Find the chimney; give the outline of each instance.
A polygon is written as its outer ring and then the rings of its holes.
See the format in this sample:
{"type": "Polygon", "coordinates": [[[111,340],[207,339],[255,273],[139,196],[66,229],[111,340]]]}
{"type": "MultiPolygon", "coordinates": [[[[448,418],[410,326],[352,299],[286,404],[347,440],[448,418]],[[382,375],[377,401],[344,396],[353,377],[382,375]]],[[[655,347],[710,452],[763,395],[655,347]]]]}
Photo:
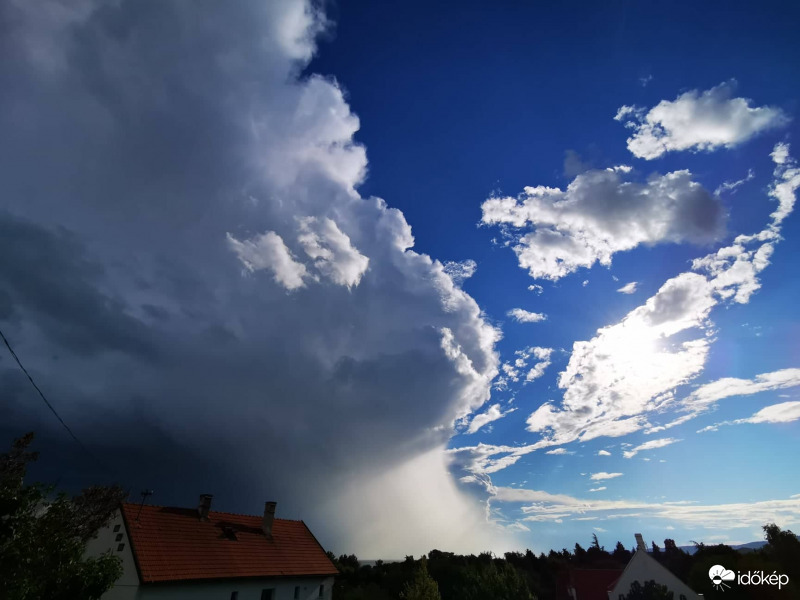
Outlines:
{"type": "Polygon", "coordinates": [[[643,539],[642,534],[636,532],[635,537],[637,544],[637,551],[640,550],[647,552],[647,548],[645,544],[643,539]]]}
{"type": "Polygon", "coordinates": [[[199,498],[199,504],[197,509],[199,518],[204,521],[208,520],[208,516],[210,511],[213,495],[209,494],[201,494],[199,498]]]}
{"type": "Polygon", "coordinates": [[[272,537],[272,529],[277,502],[265,502],[264,514],[262,524],[262,528],[264,532],[267,537],[272,537]]]}

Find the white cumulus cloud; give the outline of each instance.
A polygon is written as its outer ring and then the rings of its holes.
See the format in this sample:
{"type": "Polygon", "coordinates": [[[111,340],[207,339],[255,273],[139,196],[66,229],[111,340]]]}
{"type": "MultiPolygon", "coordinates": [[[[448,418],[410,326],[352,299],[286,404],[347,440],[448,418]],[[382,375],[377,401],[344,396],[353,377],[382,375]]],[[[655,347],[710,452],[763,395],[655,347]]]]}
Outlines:
{"type": "Polygon", "coordinates": [[[531,312],[520,308],[515,308],[508,311],[507,315],[521,323],[534,323],[543,321],[547,319],[546,315],[542,313],[531,312]]]}
{"type": "Polygon", "coordinates": [[[336,222],[329,218],[304,217],[299,220],[299,233],[298,240],[318,271],[334,283],[342,286],[351,287],[358,285],[369,264],[369,259],[363,255],[353,246],[349,237],[340,230],[336,222]]]}
{"type": "Polygon", "coordinates": [[[783,125],[789,120],[784,112],[774,107],[752,107],[749,99],[732,97],[735,86],[735,81],[723,83],[701,93],[697,89],[685,92],[672,101],[664,100],[649,110],[632,106],[622,106],[617,113],[614,119],[622,122],[634,132],[627,142],[628,148],[635,156],[649,160],[659,157],[668,151],[693,150],[713,150],[720,147],[733,147],[746,141],[763,131],[783,125]]]}
{"type": "Polygon", "coordinates": [[[615,253],[630,250],[640,245],[673,242],[707,243],[719,237],[724,231],[725,214],[720,201],[692,179],[691,173],[685,170],[652,176],[643,183],[630,181],[630,168],[615,167],[601,170],[591,170],[577,175],[565,190],[545,186],[527,187],[519,197],[491,197],[482,204],[482,222],[487,225],[500,225],[507,234],[520,266],[528,270],[531,277],[557,280],[583,267],[589,268],[596,263],[609,266],[615,253]]]}
{"type": "Polygon", "coordinates": [[[616,291],[624,294],[633,294],[636,290],[639,282],[633,281],[623,286],[616,291]]]}
{"type": "Polygon", "coordinates": [[[305,265],[297,260],[292,254],[280,236],[271,230],[247,240],[241,241],[228,234],[227,239],[229,245],[247,269],[252,272],[264,269],[272,272],[275,281],[288,290],[292,290],[305,286],[304,278],[308,275],[305,265]]]}
{"type": "Polygon", "coordinates": [[[623,473],[614,472],[616,473],[601,472],[597,473],[591,474],[590,479],[596,481],[606,480],[619,477],[623,475],[623,473]]]}

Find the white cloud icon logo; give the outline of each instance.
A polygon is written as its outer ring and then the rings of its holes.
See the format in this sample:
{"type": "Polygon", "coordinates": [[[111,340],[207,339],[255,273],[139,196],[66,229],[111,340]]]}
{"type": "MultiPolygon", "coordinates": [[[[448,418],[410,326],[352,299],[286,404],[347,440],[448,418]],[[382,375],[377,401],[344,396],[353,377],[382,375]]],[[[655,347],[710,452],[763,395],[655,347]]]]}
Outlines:
{"type": "Polygon", "coordinates": [[[723,590],[730,587],[730,586],[724,582],[735,580],[735,574],[732,570],[728,570],[720,565],[713,565],[709,571],[709,578],[711,579],[713,586],[717,589],[723,590]]]}

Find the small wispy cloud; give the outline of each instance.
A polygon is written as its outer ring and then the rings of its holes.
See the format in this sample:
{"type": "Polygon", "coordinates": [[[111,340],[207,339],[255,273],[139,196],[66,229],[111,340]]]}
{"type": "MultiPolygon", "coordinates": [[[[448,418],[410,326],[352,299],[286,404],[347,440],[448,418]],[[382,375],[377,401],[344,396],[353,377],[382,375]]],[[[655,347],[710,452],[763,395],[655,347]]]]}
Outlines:
{"type": "Polygon", "coordinates": [[[619,477],[623,475],[623,473],[615,472],[616,473],[601,472],[591,474],[590,479],[594,481],[598,481],[607,480],[619,477]]]}
{"type": "Polygon", "coordinates": [[[727,192],[735,193],[738,188],[747,182],[753,179],[755,175],[753,170],[749,168],[747,175],[743,178],[739,180],[733,181],[727,181],[722,183],[713,193],[718,196],[722,193],[727,192]]]}
{"type": "Polygon", "coordinates": [[[639,282],[634,281],[629,283],[616,290],[617,292],[625,294],[633,294],[636,290],[639,282]]]}
{"type": "Polygon", "coordinates": [[[622,452],[625,458],[631,458],[641,451],[650,450],[664,447],[680,441],[680,439],[672,438],[663,438],[646,442],[627,451],[622,452]]]}
{"type": "Polygon", "coordinates": [[[789,401],[768,406],[758,411],[750,417],[736,420],[720,422],[700,429],[697,433],[716,431],[720,426],[729,425],[747,424],[770,423],[789,423],[800,419],[800,401],[789,401]]]}
{"type": "Polygon", "coordinates": [[[558,448],[551,450],[545,452],[545,454],[552,455],[569,455],[574,454],[574,452],[568,451],[566,449],[562,447],[563,448],[558,448]]]}
{"type": "Polygon", "coordinates": [[[611,453],[605,450],[601,450],[596,454],[599,456],[611,456],[611,453]]]}
{"type": "Polygon", "coordinates": [[[546,315],[542,313],[531,312],[520,308],[515,308],[507,312],[508,316],[521,323],[534,323],[543,321],[547,319],[546,315]]]}
{"type": "Polygon", "coordinates": [[[477,415],[473,418],[466,432],[467,434],[471,434],[475,433],[483,427],[488,424],[498,420],[516,410],[516,408],[512,408],[503,412],[499,404],[494,404],[485,412],[477,415]]]}
{"type": "Polygon", "coordinates": [[[530,284],[527,289],[539,295],[543,293],[543,288],[541,285],[535,284],[530,284]]]}
{"type": "Polygon", "coordinates": [[[446,261],[443,266],[445,272],[449,275],[456,285],[460,285],[467,279],[473,276],[477,269],[477,262],[471,259],[469,259],[462,261],[446,261]]]}
{"type": "Polygon", "coordinates": [[[599,486],[601,487],[593,488],[592,488],[587,491],[592,492],[596,492],[605,490],[608,488],[605,486],[599,486]]]}

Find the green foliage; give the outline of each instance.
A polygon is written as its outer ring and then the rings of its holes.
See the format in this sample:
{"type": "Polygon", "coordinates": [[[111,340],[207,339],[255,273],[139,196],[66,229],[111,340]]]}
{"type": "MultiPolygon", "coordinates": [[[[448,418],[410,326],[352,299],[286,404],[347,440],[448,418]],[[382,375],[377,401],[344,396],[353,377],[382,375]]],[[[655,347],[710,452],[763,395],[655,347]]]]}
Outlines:
{"type": "Polygon", "coordinates": [[[28,464],[38,458],[38,453],[27,451],[34,435],[30,433],[14,442],[11,451],[0,456],[0,596],[5,600],[93,600],[99,598],[122,574],[121,562],[118,557],[110,555],[83,559],[86,543],[107,523],[125,494],[119,486],[87,488],[77,497],[71,498],[62,493],[53,497],[53,488],[37,484],[25,485],[24,480],[28,464]]]}
{"type": "Polygon", "coordinates": [[[768,544],[763,549],[764,556],[779,565],[779,570],[789,576],[791,582],[800,582],[800,541],[796,535],[790,530],[783,531],[775,524],[771,523],[763,526],[763,530],[768,544]]]}
{"type": "Polygon", "coordinates": [[[627,564],[632,557],[632,553],[624,547],[622,543],[618,541],[613,552],[611,556],[615,560],[619,563],[623,565],[627,564]]]}
{"type": "Polygon", "coordinates": [[[427,561],[423,556],[411,582],[407,583],[404,590],[401,594],[402,600],[441,600],[437,582],[430,576],[427,566],[427,561]]]}
{"type": "Polygon", "coordinates": [[[659,584],[651,580],[642,585],[637,580],[632,583],[631,588],[624,600],[673,600],[674,596],[673,592],[669,590],[667,586],[659,584]]]}
{"type": "MultiPolygon", "coordinates": [[[[342,573],[337,579],[334,597],[338,600],[394,600],[413,597],[400,594],[417,593],[433,593],[431,581],[436,583],[440,600],[555,600],[565,593],[564,577],[570,569],[623,569],[633,554],[618,541],[612,554],[604,550],[596,536],[592,536],[591,543],[587,549],[576,543],[574,553],[564,550],[537,555],[531,551],[506,553],[502,559],[487,553],[466,556],[434,550],[420,560],[409,557],[400,562],[360,566],[354,555],[330,556],[342,573]],[[422,579],[427,580],[425,585],[417,584],[422,579]]],[[[666,539],[659,553],[653,556],[692,589],[708,598],[721,597],[720,592],[712,588],[708,573],[711,566],[720,564],[735,571],[758,571],[790,574],[800,566],[800,543],[792,532],[780,530],[776,525],[766,525],[764,529],[768,544],[763,549],[747,553],[740,552],[728,546],[696,544],[696,553],[691,555],[680,549],[673,539],[666,539]]],[[[793,578],[781,591],[763,586],[733,586],[725,591],[725,600],[777,600],[800,597],[793,578]]],[[[628,594],[628,600],[675,600],[671,591],[651,581],[634,584],[628,594]]]]}

